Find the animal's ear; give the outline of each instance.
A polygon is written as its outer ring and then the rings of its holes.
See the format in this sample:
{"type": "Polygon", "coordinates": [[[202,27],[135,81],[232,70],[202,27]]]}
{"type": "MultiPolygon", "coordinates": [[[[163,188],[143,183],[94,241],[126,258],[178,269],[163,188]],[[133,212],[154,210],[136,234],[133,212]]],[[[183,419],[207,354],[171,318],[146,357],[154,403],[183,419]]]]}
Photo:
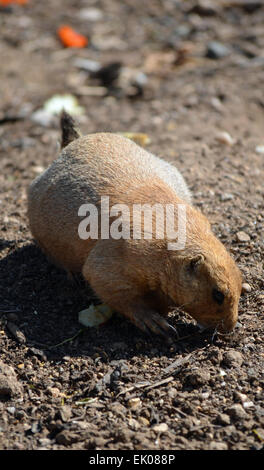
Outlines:
{"type": "Polygon", "coordinates": [[[194,272],[204,261],[204,256],[202,254],[198,254],[189,260],[189,266],[190,270],[194,272]]]}

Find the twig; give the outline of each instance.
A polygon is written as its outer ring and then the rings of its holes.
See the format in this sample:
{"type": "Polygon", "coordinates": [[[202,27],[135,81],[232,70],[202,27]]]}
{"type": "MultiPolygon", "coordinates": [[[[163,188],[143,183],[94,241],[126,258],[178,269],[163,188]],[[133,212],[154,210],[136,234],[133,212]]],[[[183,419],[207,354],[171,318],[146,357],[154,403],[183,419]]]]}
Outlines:
{"type": "Polygon", "coordinates": [[[163,370],[163,375],[166,375],[167,373],[176,373],[175,369],[177,369],[183,365],[188,361],[191,356],[191,354],[188,355],[183,358],[180,358],[176,360],[163,370]],[[174,372],[173,371],[174,369],[174,372]]]}
{"type": "Polygon", "coordinates": [[[57,344],[52,346],[47,347],[50,349],[52,349],[58,347],[68,342],[72,341],[84,331],[86,329],[80,329],[75,335],[69,338],[68,338],[57,344]]]}
{"type": "Polygon", "coordinates": [[[125,389],[118,393],[117,397],[126,393],[131,392],[135,390],[145,388],[145,391],[149,390],[168,383],[172,381],[174,379],[173,375],[162,380],[157,381],[153,383],[151,383],[148,381],[147,381],[143,383],[136,383],[132,386],[126,389],[125,389]]]}
{"type": "Polygon", "coordinates": [[[34,341],[33,346],[37,345],[38,346],[43,348],[44,349],[52,349],[60,346],[68,342],[72,341],[84,331],[85,331],[85,328],[81,329],[80,329],[75,335],[71,337],[66,339],[59,343],[54,345],[50,345],[50,346],[40,342],[34,341]]]}

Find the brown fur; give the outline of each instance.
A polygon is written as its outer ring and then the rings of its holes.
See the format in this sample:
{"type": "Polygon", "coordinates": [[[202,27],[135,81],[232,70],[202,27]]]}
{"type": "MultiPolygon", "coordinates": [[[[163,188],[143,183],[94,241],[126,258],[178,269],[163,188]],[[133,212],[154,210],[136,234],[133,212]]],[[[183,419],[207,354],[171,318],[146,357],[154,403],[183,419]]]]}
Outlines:
{"type": "MultiPolygon", "coordinates": [[[[154,171],[151,163],[152,156],[129,140],[115,134],[95,134],[79,138],[70,143],[47,171],[33,182],[29,191],[28,213],[32,234],[46,253],[59,265],[72,272],[81,272],[102,301],[127,317],[145,332],[149,330],[162,334],[168,334],[169,326],[164,318],[173,306],[181,306],[201,324],[207,326],[218,326],[221,331],[231,331],[237,320],[238,305],[241,289],[241,274],[234,261],[227,252],[221,242],[217,240],[211,231],[209,222],[202,214],[190,205],[190,195],[184,181],[175,168],[170,166],[173,178],[167,174],[167,164],[158,159],[153,160],[158,169],[154,171]],[[187,212],[187,241],[185,249],[180,251],[168,251],[167,246],[168,239],[160,240],[154,236],[152,240],[119,239],[80,240],[77,231],[80,220],[78,210],[81,204],[89,202],[95,203],[100,211],[100,197],[106,195],[110,197],[110,208],[115,204],[125,203],[132,211],[132,204],[174,204],[177,213],[177,203],[186,204],[187,212]],[[212,294],[213,289],[220,291],[225,297],[221,306],[214,300],[212,294]],[[178,192],[175,188],[174,180],[177,184],[178,192]]],[[[157,218],[153,212],[153,227],[157,218]]]]}

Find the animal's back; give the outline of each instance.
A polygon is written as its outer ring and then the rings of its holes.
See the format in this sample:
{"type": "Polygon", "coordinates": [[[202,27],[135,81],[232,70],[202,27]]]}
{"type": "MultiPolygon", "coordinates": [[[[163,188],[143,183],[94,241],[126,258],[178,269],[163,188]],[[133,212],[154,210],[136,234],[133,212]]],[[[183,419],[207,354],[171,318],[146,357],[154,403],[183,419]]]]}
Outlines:
{"type": "Polygon", "coordinates": [[[80,239],[78,233],[78,226],[81,220],[78,214],[79,207],[83,204],[88,203],[99,205],[101,196],[113,197],[115,202],[126,202],[128,192],[144,186],[145,183],[158,177],[164,182],[182,199],[189,203],[191,199],[190,193],[182,176],[175,167],[151,154],[128,139],[116,134],[104,133],[97,133],[78,138],[65,147],[59,156],[44,173],[35,179],[29,189],[29,219],[32,232],[34,236],[44,250],[48,254],[59,264],[72,271],[80,271],[85,259],[93,245],[93,241],[80,239]]]}

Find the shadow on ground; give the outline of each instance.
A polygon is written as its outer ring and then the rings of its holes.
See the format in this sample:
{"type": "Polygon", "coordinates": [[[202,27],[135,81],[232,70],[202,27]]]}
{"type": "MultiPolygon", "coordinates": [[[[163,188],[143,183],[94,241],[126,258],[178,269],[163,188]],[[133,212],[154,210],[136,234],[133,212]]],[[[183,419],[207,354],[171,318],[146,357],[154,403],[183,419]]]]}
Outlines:
{"type": "Polygon", "coordinates": [[[25,335],[27,345],[43,349],[49,358],[59,360],[65,356],[82,356],[93,355],[97,352],[103,352],[104,360],[123,359],[143,354],[149,357],[155,356],[158,350],[159,354],[174,357],[176,352],[187,352],[210,344],[210,334],[200,334],[198,328],[192,323],[186,323],[177,315],[170,318],[170,322],[176,327],[180,337],[188,337],[184,340],[173,341],[171,345],[156,337],[147,337],[120,315],[115,315],[105,324],[98,328],[84,328],[78,321],[78,312],[89,306],[91,302],[98,302],[94,294],[81,277],[71,281],[65,272],[50,263],[36,245],[31,243],[20,248],[13,248],[16,242],[1,240],[0,247],[10,248],[11,252],[5,257],[0,260],[0,289],[2,321],[8,321],[10,314],[25,335]]]}

